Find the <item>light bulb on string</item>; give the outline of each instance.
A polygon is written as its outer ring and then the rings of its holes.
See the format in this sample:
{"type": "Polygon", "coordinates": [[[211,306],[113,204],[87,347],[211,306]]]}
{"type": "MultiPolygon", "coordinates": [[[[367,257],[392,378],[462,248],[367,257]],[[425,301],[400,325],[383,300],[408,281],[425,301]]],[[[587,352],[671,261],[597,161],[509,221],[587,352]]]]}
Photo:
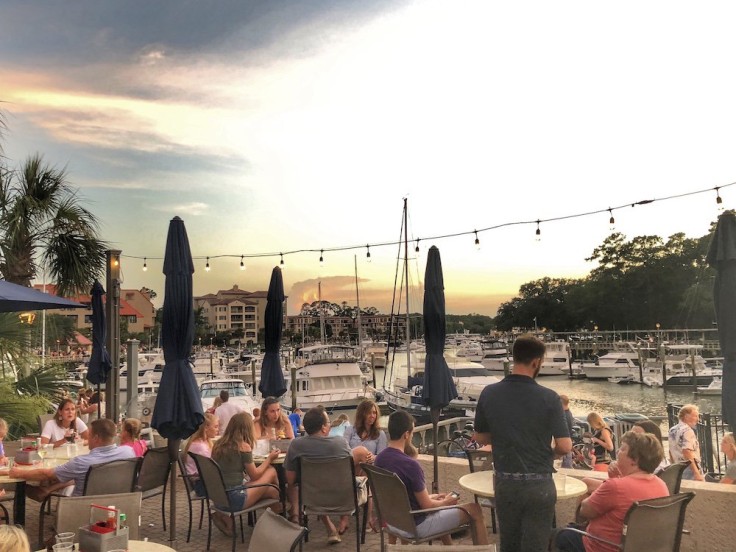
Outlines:
{"type": "Polygon", "coordinates": [[[718,208],[718,212],[722,212],[724,209],[723,205],[723,201],[721,197],[719,192],[720,188],[716,187],[714,188],[717,194],[716,201],[718,208]]]}
{"type": "Polygon", "coordinates": [[[241,271],[244,271],[246,268],[244,261],[244,257],[245,256],[241,255],[240,268],[241,271]]]}
{"type": "Polygon", "coordinates": [[[474,230],[475,236],[475,244],[476,250],[480,250],[480,243],[477,230],[474,230]]]}
{"type": "Polygon", "coordinates": [[[536,241],[538,242],[541,241],[541,237],[540,220],[536,220],[537,226],[535,234],[536,235],[535,240],[536,241]]]}
{"type": "Polygon", "coordinates": [[[416,239],[415,253],[419,254],[420,252],[419,243],[420,239],[416,239]]]}
{"type": "Polygon", "coordinates": [[[320,257],[319,259],[320,267],[323,267],[324,265],[324,263],[323,250],[324,252],[323,248],[320,252],[320,257]]]}
{"type": "Polygon", "coordinates": [[[142,268],[144,272],[147,271],[148,267],[147,266],[147,259],[145,256],[144,259],[143,268],[142,268]]]}
{"type": "Polygon", "coordinates": [[[608,209],[610,216],[609,220],[610,230],[613,231],[615,230],[615,221],[614,217],[612,213],[612,209],[610,208],[608,209]]]}
{"type": "Polygon", "coordinates": [[[209,256],[208,258],[207,256],[206,261],[205,271],[209,272],[210,271],[209,256]]]}
{"type": "Polygon", "coordinates": [[[280,265],[281,269],[285,269],[285,265],[284,260],[283,253],[280,253],[280,265]]]}
{"type": "Polygon", "coordinates": [[[369,245],[366,245],[367,250],[366,254],[367,262],[371,262],[371,258],[370,247],[369,245]]]}

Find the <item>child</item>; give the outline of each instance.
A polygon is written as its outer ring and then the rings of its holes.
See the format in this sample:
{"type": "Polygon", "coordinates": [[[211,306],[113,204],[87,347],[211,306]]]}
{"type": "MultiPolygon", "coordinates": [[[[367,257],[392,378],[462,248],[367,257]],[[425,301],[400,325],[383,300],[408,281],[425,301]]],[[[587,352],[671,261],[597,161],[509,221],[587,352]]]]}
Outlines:
{"type": "Polygon", "coordinates": [[[9,462],[5,454],[3,441],[7,434],[8,430],[8,424],[4,419],[0,418],[0,465],[5,465],[9,462]]]}
{"type": "Polygon", "coordinates": [[[328,436],[344,436],[345,430],[350,424],[348,416],[345,414],[340,414],[337,419],[333,420],[331,423],[331,428],[328,436]]]}
{"type": "Polygon", "coordinates": [[[128,446],[132,447],[135,453],[136,457],[142,457],[145,453],[147,449],[147,444],[144,440],[140,439],[141,424],[140,420],[133,418],[128,418],[123,422],[120,437],[120,446],[128,446]]]}

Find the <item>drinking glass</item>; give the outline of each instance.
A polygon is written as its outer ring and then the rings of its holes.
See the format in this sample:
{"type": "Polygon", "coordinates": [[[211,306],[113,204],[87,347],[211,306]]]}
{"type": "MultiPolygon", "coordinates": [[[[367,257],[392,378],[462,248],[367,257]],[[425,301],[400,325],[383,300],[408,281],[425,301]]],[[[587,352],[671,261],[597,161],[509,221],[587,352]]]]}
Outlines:
{"type": "Polygon", "coordinates": [[[63,543],[58,543],[53,545],[52,548],[53,552],[71,552],[73,549],[73,543],[71,542],[65,542],[63,543]]]}
{"type": "Polygon", "coordinates": [[[57,544],[66,543],[74,543],[75,533],[73,532],[64,532],[56,535],[55,538],[57,544]]]}

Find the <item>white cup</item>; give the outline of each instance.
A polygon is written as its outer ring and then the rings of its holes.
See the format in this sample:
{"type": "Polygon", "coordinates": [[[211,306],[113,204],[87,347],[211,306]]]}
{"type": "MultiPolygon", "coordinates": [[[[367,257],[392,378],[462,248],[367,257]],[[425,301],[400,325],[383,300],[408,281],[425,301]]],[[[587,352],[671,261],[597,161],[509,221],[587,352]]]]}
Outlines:
{"type": "Polygon", "coordinates": [[[566,484],[566,475],[557,473],[553,474],[553,478],[556,490],[559,491],[564,491],[566,484]]]}

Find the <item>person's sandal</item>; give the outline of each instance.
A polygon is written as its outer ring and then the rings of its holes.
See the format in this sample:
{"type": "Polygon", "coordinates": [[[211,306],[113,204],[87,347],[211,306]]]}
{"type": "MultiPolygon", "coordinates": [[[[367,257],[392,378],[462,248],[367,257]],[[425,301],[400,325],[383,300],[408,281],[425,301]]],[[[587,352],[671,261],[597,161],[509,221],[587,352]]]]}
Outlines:
{"type": "Polygon", "coordinates": [[[327,542],[331,545],[341,543],[341,538],[338,533],[334,533],[328,536],[327,542]]]}

